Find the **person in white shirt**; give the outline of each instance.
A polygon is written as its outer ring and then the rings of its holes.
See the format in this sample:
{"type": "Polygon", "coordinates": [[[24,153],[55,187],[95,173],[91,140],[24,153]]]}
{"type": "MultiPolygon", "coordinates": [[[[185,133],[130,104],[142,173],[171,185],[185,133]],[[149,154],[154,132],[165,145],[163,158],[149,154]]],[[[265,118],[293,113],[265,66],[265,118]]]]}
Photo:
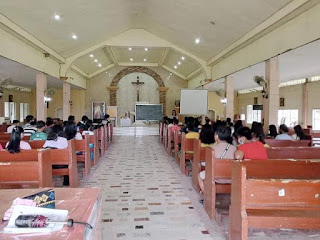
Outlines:
{"type": "Polygon", "coordinates": [[[13,121],[12,125],[7,128],[7,133],[12,133],[13,128],[16,128],[14,127],[19,126],[19,120],[13,120],[13,121]]]}
{"type": "Polygon", "coordinates": [[[281,124],[279,128],[279,135],[277,135],[275,139],[278,140],[292,140],[292,139],[288,134],[289,130],[287,126],[285,124],[281,124]]]}

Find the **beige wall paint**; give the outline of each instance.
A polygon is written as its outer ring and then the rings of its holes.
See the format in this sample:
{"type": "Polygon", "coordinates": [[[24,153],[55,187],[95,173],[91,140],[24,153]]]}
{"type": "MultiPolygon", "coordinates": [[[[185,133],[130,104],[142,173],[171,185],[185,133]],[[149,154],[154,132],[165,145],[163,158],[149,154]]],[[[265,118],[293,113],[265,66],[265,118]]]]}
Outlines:
{"type": "Polygon", "coordinates": [[[223,117],[224,115],[224,105],[220,102],[221,98],[214,92],[209,92],[208,95],[208,110],[214,110],[216,113],[216,117],[218,116],[223,117]]]}
{"type": "Polygon", "coordinates": [[[204,85],[204,81],[203,80],[207,79],[206,78],[205,74],[203,73],[202,73],[198,75],[188,81],[188,88],[194,89],[200,86],[201,85],[200,81],[201,82],[202,80],[203,82],[202,85],[203,83],[204,85]]]}
{"type": "Polygon", "coordinates": [[[242,49],[219,62],[212,67],[212,79],[215,80],[224,77],[247,67],[266,60],[284,52],[289,49],[293,49],[308,43],[317,39],[320,37],[320,30],[318,23],[320,20],[320,3],[302,14],[276,29],[242,49]]]}
{"type": "MultiPolygon", "coordinates": [[[[280,88],[279,98],[285,98],[285,106],[278,108],[281,109],[299,109],[299,123],[301,124],[303,119],[302,118],[302,92],[303,90],[302,85],[294,85],[280,88]]],[[[312,125],[312,109],[320,109],[319,93],[320,91],[320,82],[315,82],[307,83],[308,99],[308,108],[307,121],[307,125],[312,125]]],[[[262,100],[261,93],[257,92],[253,93],[239,95],[236,99],[236,110],[241,114],[246,114],[246,106],[254,104],[254,97],[258,97],[258,104],[262,104],[262,100]]]]}
{"type": "MultiPolygon", "coordinates": [[[[95,77],[91,78],[87,81],[86,98],[85,107],[85,111],[88,116],[91,116],[92,101],[104,101],[108,107],[110,100],[110,95],[107,89],[115,75],[122,70],[127,67],[118,66],[110,69],[106,72],[101,73],[95,77]]],[[[157,67],[148,67],[152,70],[159,74],[163,80],[165,84],[165,86],[169,88],[167,92],[167,104],[166,108],[167,110],[166,115],[171,114],[172,109],[175,107],[174,102],[180,99],[180,89],[189,87],[187,81],[180,78],[174,75],[168,80],[169,72],[163,68],[157,67]]],[[[121,98],[120,94],[117,98],[121,98]]]]}

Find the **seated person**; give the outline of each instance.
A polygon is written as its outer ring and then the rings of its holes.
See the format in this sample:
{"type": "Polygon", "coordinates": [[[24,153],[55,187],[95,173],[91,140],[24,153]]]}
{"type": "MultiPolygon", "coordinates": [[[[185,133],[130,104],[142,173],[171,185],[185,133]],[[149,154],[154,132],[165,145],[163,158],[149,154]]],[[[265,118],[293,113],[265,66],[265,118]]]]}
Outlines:
{"type": "Polygon", "coordinates": [[[294,128],[295,134],[294,134],[291,136],[292,140],[306,140],[308,139],[303,130],[301,126],[300,125],[296,125],[294,128]]]}
{"type": "Polygon", "coordinates": [[[265,140],[265,136],[263,127],[262,123],[258,122],[257,122],[255,127],[252,131],[253,139],[255,141],[259,141],[266,147],[271,147],[267,144],[266,144],[265,140]]]}
{"type": "Polygon", "coordinates": [[[64,125],[64,130],[67,140],[75,139],[77,140],[81,140],[83,139],[82,135],[78,132],[78,129],[74,122],[67,122],[65,126],[64,125]]]}
{"type": "Polygon", "coordinates": [[[215,141],[215,135],[214,130],[212,126],[213,125],[209,125],[209,121],[207,121],[205,125],[201,127],[200,137],[199,137],[201,141],[201,147],[212,147],[214,145],[215,141]]]}
{"type": "Polygon", "coordinates": [[[73,115],[69,115],[68,120],[68,122],[73,123],[75,123],[75,117],[73,115]]]}
{"type": "Polygon", "coordinates": [[[186,139],[199,139],[199,132],[195,132],[194,130],[195,126],[194,128],[194,123],[191,121],[187,123],[187,134],[185,135],[186,139]]]}
{"type": "Polygon", "coordinates": [[[102,124],[104,125],[108,125],[110,122],[110,115],[108,114],[107,113],[104,117],[103,121],[102,119],[102,124]]]}
{"type": "Polygon", "coordinates": [[[12,133],[13,128],[16,128],[14,127],[19,126],[19,120],[13,120],[12,125],[7,128],[7,133],[12,133]]]}
{"type": "Polygon", "coordinates": [[[37,130],[36,125],[36,121],[35,121],[33,116],[32,115],[28,115],[26,118],[26,122],[28,122],[24,125],[23,130],[24,128],[24,135],[26,136],[30,136],[31,134],[36,132],[37,130]]]}
{"type": "Polygon", "coordinates": [[[52,130],[48,136],[43,146],[43,148],[62,149],[66,149],[68,146],[68,142],[66,138],[64,136],[63,128],[59,125],[54,125],[52,128],[52,130]]]}
{"type": "Polygon", "coordinates": [[[181,129],[181,127],[179,125],[179,120],[175,118],[173,120],[173,124],[170,129],[173,134],[175,130],[176,130],[180,131],[181,129]]]}
{"type": "Polygon", "coordinates": [[[86,122],[88,121],[88,117],[84,115],[83,117],[82,115],[82,118],[80,122],[78,122],[77,127],[78,125],[79,129],[86,130],[87,129],[86,126],[86,122]]]}
{"type": "Polygon", "coordinates": [[[49,134],[51,132],[52,128],[54,125],[54,120],[53,122],[52,118],[48,117],[46,121],[46,128],[44,129],[44,133],[49,134]]]}
{"type": "Polygon", "coordinates": [[[48,134],[44,133],[45,126],[45,122],[43,121],[39,121],[36,123],[37,131],[38,132],[31,134],[30,139],[31,140],[47,140],[47,135],[48,134]]]}
{"type": "Polygon", "coordinates": [[[6,148],[11,153],[19,153],[21,149],[22,150],[30,150],[31,148],[31,147],[28,142],[22,141],[22,140],[24,136],[24,130],[22,127],[18,126],[14,128],[13,129],[10,137],[10,141],[8,143],[7,141],[6,148]]]}
{"type": "Polygon", "coordinates": [[[82,133],[83,137],[85,134],[94,135],[94,130],[93,121],[89,119],[86,121],[85,129],[87,129],[83,131],[82,133]]]}
{"type": "Polygon", "coordinates": [[[239,160],[243,159],[247,159],[262,160],[268,159],[266,148],[264,146],[260,141],[254,141],[251,130],[247,127],[240,127],[235,134],[240,145],[235,153],[235,158],[239,160]]]}
{"type": "MultiPolygon", "coordinates": [[[[232,145],[231,128],[224,125],[219,125],[221,126],[218,126],[216,131],[214,135],[217,144],[212,147],[215,153],[215,158],[220,159],[234,159],[234,155],[237,149],[236,147],[232,145]]],[[[202,192],[203,194],[204,190],[204,187],[205,171],[202,171],[198,176],[199,185],[202,192]]],[[[206,164],[200,164],[203,166],[206,164]]]]}
{"type": "Polygon", "coordinates": [[[276,126],[272,124],[273,125],[269,125],[269,132],[268,137],[272,138],[276,138],[277,134],[278,135],[276,126]]]}
{"type": "Polygon", "coordinates": [[[292,140],[292,139],[288,134],[289,130],[287,126],[285,124],[281,124],[279,128],[279,135],[278,135],[274,138],[277,140],[292,140]]]}

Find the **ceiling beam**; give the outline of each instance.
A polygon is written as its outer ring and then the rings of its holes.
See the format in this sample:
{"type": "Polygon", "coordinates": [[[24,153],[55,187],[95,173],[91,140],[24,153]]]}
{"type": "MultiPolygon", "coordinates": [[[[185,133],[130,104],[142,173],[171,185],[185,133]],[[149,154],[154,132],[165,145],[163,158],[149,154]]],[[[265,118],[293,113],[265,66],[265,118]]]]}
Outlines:
{"type": "Polygon", "coordinates": [[[117,65],[118,65],[119,61],[112,47],[108,47],[107,49],[112,59],[114,64],[117,65]]]}
{"type": "Polygon", "coordinates": [[[202,72],[202,68],[200,67],[191,73],[186,77],[188,80],[193,78],[197,76],[202,72]]]}
{"type": "Polygon", "coordinates": [[[208,65],[212,66],[216,64],[234,53],[247,46],[258,39],[262,37],[289,21],[306,11],[320,2],[317,0],[294,0],[289,3],[284,7],[267,19],[257,26],[217,55],[208,61],[208,65]]]}
{"type": "Polygon", "coordinates": [[[153,67],[158,67],[158,63],[154,63],[140,62],[119,62],[119,66],[138,66],[153,67]]]}
{"type": "Polygon", "coordinates": [[[74,71],[83,77],[87,78],[90,76],[88,74],[79,68],[74,65],[73,64],[72,68],[74,71]]]}
{"type": "Polygon", "coordinates": [[[103,72],[108,70],[109,69],[115,66],[115,64],[111,64],[107,66],[102,68],[95,72],[88,75],[88,78],[91,78],[103,72]]]}
{"type": "Polygon", "coordinates": [[[24,42],[30,46],[43,53],[47,56],[53,59],[59,63],[65,63],[65,58],[63,57],[52,49],[47,46],[23,29],[17,25],[9,19],[0,13],[0,27],[10,34],[16,37],[24,42]]]}
{"type": "Polygon", "coordinates": [[[102,49],[105,55],[111,64],[112,63],[116,63],[116,59],[117,60],[113,55],[113,52],[109,49],[112,47],[105,47],[102,49]]]}
{"type": "Polygon", "coordinates": [[[184,80],[187,80],[187,78],[183,75],[174,70],[169,67],[165,65],[162,65],[162,69],[163,68],[179,77],[184,80]]]}
{"type": "Polygon", "coordinates": [[[162,53],[159,59],[159,64],[157,64],[161,67],[164,63],[168,54],[170,49],[169,48],[165,48],[162,53]]]}

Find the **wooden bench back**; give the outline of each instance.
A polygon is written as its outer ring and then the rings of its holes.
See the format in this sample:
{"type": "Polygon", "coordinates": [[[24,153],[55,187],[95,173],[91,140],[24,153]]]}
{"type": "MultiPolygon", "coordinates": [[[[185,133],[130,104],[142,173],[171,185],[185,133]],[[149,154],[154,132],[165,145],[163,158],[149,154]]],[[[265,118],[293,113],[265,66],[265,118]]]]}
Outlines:
{"type": "Polygon", "coordinates": [[[181,135],[181,151],[187,152],[185,151],[193,151],[194,149],[194,139],[188,139],[185,137],[186,135],[187,134],[183,133],[181,135]]]}
{"type": "Polygon", "coordinates": [[[269,159],[320,159],[320,148],[316,147],[273,147],[269,148],[265,148],[267,149],[267,154],[269,159]]]}
{"type": "Polygon", "coordinates": [[[174,156],[177,163],[179,163],[179,159],[178,154],[180,147],[179,147],[181,143],[181,132],[179,130],[175,130],[174,133],[174,156]]]}
{"type": "Polygon", "coordinates": [[[309,140],[297,140],[299,141],[284,140],[266,139],[265,140],[266,144],[267,144],[271,147],[306,147],[311,146],[311,139],[309,140]]]}
{"type": "Polygon", "coordinates": [[[21,150],[21,152],[12,154],[5,150],[0,150],[0,188],[30,187],[52,187],[52,174],[51,157],[50,150],[21,150]]]}
{"type": "Polygon", "coordinates": [[[85,134],[84,139],[80,140],[75,140],[75,150],[81,152],[79,151],[83,152],[82,155],[76,155],[77,159],[77,162],[84,162],[85,164],[85,174],[86,176],[89,175],[91,168],[90,150],[89,143],[89,134],[85,134]]]}
{"type": "Polygon", "coordinates": [[[243,203],[246,208],[254,209],[257,208],[261,209],[281,207],[281,209],[300,208],[298,209],[306,208],[310,210],[310,207],[315,206],[320,207],[319,193],[320,185],[320,161],[302,160],[297,161],[281,160],[264,160],[260,161],[246,161],[234,162],[232,168],[232,186],[232,190],[237,187],[239,187],[241,191],[240,193],[245,201],[243,203]]]}

